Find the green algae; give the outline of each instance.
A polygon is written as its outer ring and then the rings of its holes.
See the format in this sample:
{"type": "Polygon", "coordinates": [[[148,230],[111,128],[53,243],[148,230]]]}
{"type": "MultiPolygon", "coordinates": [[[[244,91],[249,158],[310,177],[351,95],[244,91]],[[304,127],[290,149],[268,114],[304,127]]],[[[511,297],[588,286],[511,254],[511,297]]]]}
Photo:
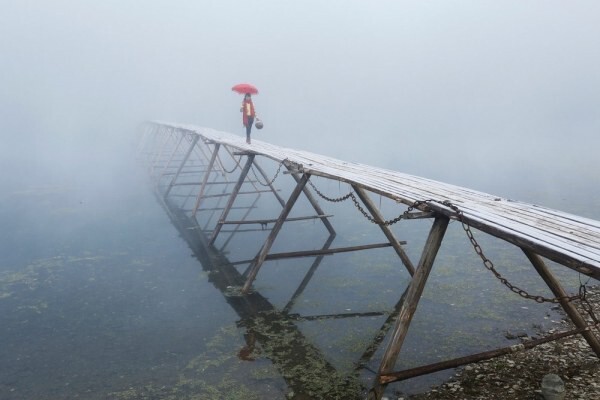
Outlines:
{"type": "Polygon", "coordinates": [[[263,361],[252,363],[241,361],[233,349],[242,347],[239,330],[235,325],[221,327],[214,336],[206,340],[206,351],[188,360],[185,366],[177,372],[177,378],[173,381],[128,388],[124,390],[110,393],[111,398],[116,400],[145,399],[159,398],[167,400],[177,400],[181,399],[190,400],[260,400],[268,397],[265,393],[265,384],[273,383],[271,391],[278,391],[282,397],[284,384],[278,381],[279,375],[275,369],[269,362],[263,361]]]}
{"type": "Polygon", "coordinates": [[[65,258],[58,256],[54,257],[36,260],[18,271],[4,271],[0,273],[0,293],[9,295],[0,296],[0,298],[5,298],[9,297],[15,292],[17,287],[25,287],[31,290],[35,290],[44,284],[50,284],[54,281],[56,271],[64,268],[65,258]]]}
{"type": "MultiPolygon", "coordinates": [[[[151,398],[174,399],[243,400],[265,399],[263,398],[359,399],[364,390],[349,364],[346,373],[336,370],[317,348],[306,342],[304,337],[282,313],[273,310],[259,313],[253,319],[244,321],[242,325],[245,331],[246,340],[242,340],[239,326],[230,326],[219,329],[217,333],[206,341],[206,351],[190,359],[178,373],[175,381],[161,385],[148,385],[110,393],[112,399],[121,400],[151,398]],[[252,361],[245,361],[239,357],[243,350],[251,348],[244,358],[252,361]]],[[[347,346],[354,348],[365,345],[360,341],[346,342],[347,346]]]]}

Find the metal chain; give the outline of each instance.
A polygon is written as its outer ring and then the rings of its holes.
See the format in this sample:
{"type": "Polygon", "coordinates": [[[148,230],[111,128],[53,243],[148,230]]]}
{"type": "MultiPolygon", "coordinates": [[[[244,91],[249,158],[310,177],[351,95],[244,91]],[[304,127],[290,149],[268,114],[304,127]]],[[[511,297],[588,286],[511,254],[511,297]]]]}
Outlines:
{"type": "Polygon", "coordinates": [[[427,200],[420,203],[438,203],[450,208],[457,214],[457,219],[461,224],[463,229],[466,233],[475,251],[482,261],[485,267],[494,274],[497,279],[508,288],[522,297],[528,299],[541,303],[547,302],[557,304],[563,301],[571,302],[578,299],[582,308],[590,317],[593,323],[592,326],[600,326],[600,321],[595,314],[592,306],[586,296],[587,290],[585,283],[580,282],[579,292],[578,295],[569,296],[554,298],[548,298],[538,295],[532,295],[520,288],[512,284],[497,271],[492,261],[487,258],[474,236],[470,226],[465,222],[463,212],[455,205],[448,201],[427,200]]]}
{"type": "Polygon", "coordinates": [[[587,292],[586,284],[581,282],[578,295],[568,296],[556,298],[548,298],[538,295],[532,295],[520,288],[512,284],[497,271],[492,261],[487,258],[474,236],[470,226],[465,221],[463,211],[449,201],[426,200],[415,202],[409,209],[423,204],[434,203],[441,204],[453,210],[457,214],[457,219],[461,224],[463,229],[466,233],[475,251],[482,261],[485,267],[494,274],[498,280],[513,292],[527,299],[533,300],[539,303],[547,302],[556,304],[564,301],[571,302],[578,299],[582,308],[590,317],[593,323],[592,326],[600,326],[600,321],[595,314],[592,306],[586,296],[587,292]]]}
{"type": "Polygon", "coordinates": [[[371,222],[378,225],[383,226],[389,226],[394,224],[398,222],[402,219],[405,218],[409,211],[406,211],[402,214],[395,218],[391,220],[379,221],[376,220],[364,210],[353,193],[350,193],[350,196],[353,202],[356,207],[363,215],[367,219],[371,222]]]}
{"type": "Polygon", "coordinates": [[[325,195],[320,191],[317,188],[313,183],[309,181],[309,184],[318,195],[324,199],[330,202],[341,202],[351,198],[355,206],[363,215],[366,219],[375,224],[388,226],[396,223],[400,221],[408,212],[408,210],[396,218],[391,220],[383,221],[378,221],[373,218],[360,204],[358,200],[355,195],[351,192],[343,196],[336,198],[331,198],[325,195]]]}
{"type": "Polygon", "coordinates": [[[426,206],[432,203],[438,203],[453,210],[456,214],[456,218],[461,224],[476,253],[481,259],[485,267],[504,285],[510,290],[524,298],[533,300],[539,303],[547,302],[556,304],[562,301],[570,302],[576,300],[580,300],[582,308],[588,313],[595,325],[599,325],[600,321],[595,315],[591,305],[586,296],[586,287],[584,283],[580,284],[579,294],[560,298],[549,298],[539,295],[531,295],[526,291],[514,285],[501,275],[496,269],[493,263],[485,254],[474,236],[470,226],[465,221],[463,212],[458,207],[447,200],[441,201],[432,199],[415,201],[405,212],[392,220],[380,221],[375,220],[360,204],[355,195],[351,192],[343,196],[336,198],[331,198],[323,194],[313,183],[309,181],[310,185],[317,194],[324,199],[330,202],[341,202],[351,198],[355,206],[363,215],[366,219],[375,224],[388,226],[394,224],[407,217],[410,212],[423,206],[426,206]]]}
{"type": "Polygon", "coordinates": [[[341,197],[337,198],[331,198],[325,195],[314,185],[312,181],[307,182],[319,196],[328,201],[336,203],[337,202],[341,202],[346,200],[352,196],[351,192],[341,197]]]}
{"type": "Polygon", "coordinates": [[[484,265],[499,281],[513,292],[524,298],[536,301],[536,302],[541,303],[547,302],[556,304],[562,301],[567,301],[569,302],[578,299],[583,299],[581,294],[559,298],[549,298],[539,295],[531,295],[526,291],[512,284],[497,271],[492,261],[487,258],[474,236],[470,226],[465,222],[463,212],[455,205],[448,201],[427,200],[421,203],[437,203],[445,206],[453,210],[456,214],[457,220],[461,223],[462,227],[470,241],[476,253],[481,259],[484,265]]]}
{"type": "Polygon", "coordinates": [[[269,182],[265,183],[261,182],[253,167],[252,166],[252,171],[256,179],[259,184],[266,187],[270,186],[274,183],[280,172],[284,164],[284,163],[289,160],[286,158],[279,163],[279,166],[274,176],[269,182]]]}
{"type": "Polygon", "coordinates": [[[218,160],[224,172],[228,174],[233,173],[239,166],[239,162],[241,159],[241,155],[239,158],[236,162],[235,157],[234,160],[235,163],[233,169],[230,171],[227,170],[224,165],[219,155],[217,155],[218,160]]]}
{"type": "MultiPolygon", "coordinates": [[[[587,289],[585,284],[581,283],[579,290],[579,296],[581,300],[580,303],[581,308],[587,313],[592,321],[594,326],[599,327],[600,325],[600,321],[595,314],[592,306],[587,297],[587,289]]],[[[600,333],[600,328],[599,331],[600,333]]]]}

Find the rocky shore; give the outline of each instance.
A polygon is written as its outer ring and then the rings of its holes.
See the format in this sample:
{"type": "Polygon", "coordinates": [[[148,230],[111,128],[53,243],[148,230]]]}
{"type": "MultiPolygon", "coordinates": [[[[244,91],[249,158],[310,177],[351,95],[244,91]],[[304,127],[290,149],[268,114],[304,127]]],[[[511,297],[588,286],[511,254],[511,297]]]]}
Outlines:
{"type": "MultiPolygon", "coordinates": [[[[565,400],[585,400],[600,399],[600,360],[580,334],[540,345],[532,349],[469,365],[460,369],[452,379],[441,386],[433,388],[428,393],[404,397],[400,395],[396,398],[407,400],[446,400],[450,399],[479,400],[522,400],[537,400],[544,399],[541,393],[541,382],[544,375],[552,373],[558,375],[564,383],[565,391],[565,400]]],[[[587,297],[596,317],[600,318],[600,286],[588,290],[587,297]]],[[[573,328],[570,322],[565,319],[557,322],[557,327],[545,333],[561,332],[573,328]]],[[[576,304],[590,324],[593,319],[580,308],[580,304],[576,304]]],[[[600,338],[600,326],[595,327],[596,336],[600,338]]]]}

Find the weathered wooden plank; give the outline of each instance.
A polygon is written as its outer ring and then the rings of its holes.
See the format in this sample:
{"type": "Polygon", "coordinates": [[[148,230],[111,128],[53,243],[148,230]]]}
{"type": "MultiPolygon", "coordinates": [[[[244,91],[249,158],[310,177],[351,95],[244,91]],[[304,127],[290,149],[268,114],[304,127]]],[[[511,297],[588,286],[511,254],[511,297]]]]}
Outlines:
{"type": "MultiPolygon", "coordinates": [[[[594,259],[600,254],[597,248],[583,245],[579,240],[567,240],[554,232],[541,229],[525,224],[521,224],[518,218],[512,219],[505,216],[500,216],[491,213],[486,210],[479,210],[475,213],[465,213],[465,218],[469,221],[477,221],[491,227],[502,228],[508,233],[508,236],[517,235],[522,237],[523,239],[535,241],[539,245],[547,244],[557,249],[562,249],[566,252],[571,252],[587,258],[594,259]]],[[[487,228],[479,228],[487,232],[487,228]]]]}
{"type": "Polygon", "coordinates": [[[536,253],[596,279],[600,279],[600,268],[596,259],[583,256],[579,254],[560,248],[548,246],[548,243],[537,239],[535,236],[526,236],[501,226],[483,222],[476,218],[469,218],[469,224],[475,228],[505,240],[520,247],[529,249],[536,253]]]}
{"type": "MultiPolygon", "coordinates": [[[[285,161],[309,174],[346,183],[410,206],[416,201],[432,199],[439,201],[448,200],[462,211],[466,220],[476,228],[533,251],[543,256],[577,270],[587,272],[588,276],[600,277],[600,221],[574,215],[541,206],[507,199],[475,190],[412,175],[357,163],[343,161],[301,150],[285,148],[256,140],[249,146],[242,137],[228,133],[189,125],[156,122],[164,131],[165,139],[155,157],[157,159],[176,143],[172,132],[176,129],[184,133],[189,140],[199,134],[204,140],[223,144],[229,149],[260,155],[278,162],[285,161]]],[[[454,210],[437,206],[437,210],[452,218],[456,217],[454,210]]]]}

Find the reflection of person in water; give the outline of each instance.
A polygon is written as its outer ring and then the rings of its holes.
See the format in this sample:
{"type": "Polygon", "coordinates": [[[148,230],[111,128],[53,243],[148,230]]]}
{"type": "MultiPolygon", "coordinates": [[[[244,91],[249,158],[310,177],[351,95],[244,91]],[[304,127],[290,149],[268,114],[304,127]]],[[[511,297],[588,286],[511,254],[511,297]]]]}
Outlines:
{"type": "Polygon", "coordinates": [[[250,136],[253,123],[256,116],[254,107],[250,93],[246,93],[240,110],[243,114],[243,124],[246,128],[246,141],[249,145],[251,142],[250,136]]]}
{"type": "Polygon", "coordinates": [[[254,361],[255,359],[252,353],[254,352],[256,339],[255,333],[251,331],[247,331],[244,335],[245,340],[246,344],[238,353],[238,358],[245,361],[254,361]]]}

